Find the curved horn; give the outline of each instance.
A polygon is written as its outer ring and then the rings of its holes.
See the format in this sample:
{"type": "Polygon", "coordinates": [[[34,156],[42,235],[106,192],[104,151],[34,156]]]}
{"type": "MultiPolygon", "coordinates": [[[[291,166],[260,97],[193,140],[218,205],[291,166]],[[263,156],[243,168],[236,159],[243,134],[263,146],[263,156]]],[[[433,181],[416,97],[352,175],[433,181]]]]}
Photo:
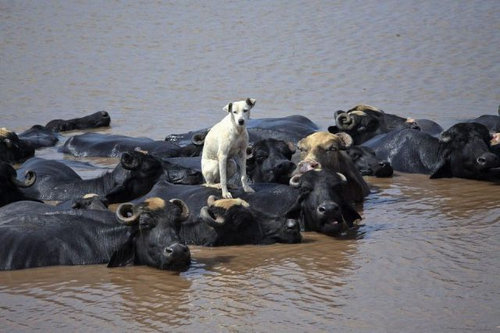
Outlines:
{"type": "Polygon", "coordinates": [[[209,207],[213,206],[216,200],[216,199],[215,195],[210,195],[207,199],[207,203],[209,207]]]}
{"type": "Polygon", "coordinates": [[[293,176],[292,176],[289,181],[289,185],[293,187],[297,187],[299,186],[299,182],[300,180],[301,174],[297,174],[293,176]]]}
{"type": "Polygon", "coordinates": [[[339,114],[335,120],[338,127],[343,130],[352,130],[357,124],[356,120],[347,113],[341,113],[343,114],[339,114]]]}
{"type": "Polygon", "coordinates": [[[446,132],[442,132],[440,136],[440,141],[446,143],[451,141],[452,139],[452,137],[446,132]]]}
{"type": "Polygon", "coordinates": [[[214,228],[217,228],[223,225],[224,225],[225,221],[223,218],[218,218],[214,219],[214,218],[210,213],[207,206],[205,206],[200,209],[200,216],[203,220],[206,223],[210,226],[214,228]]]}
{"type": "Polygon", "coordinates": [[[118,207],[115,214],[117,219],[121,224],[130,225],[134,224],[138,219],[140,212],[133,203],[123,203],[118,206],[118,207]]]}
{"type": "Polygon", "coordinates": [[[341,181],[341,183],[345,184],[346,182],[347,184],[347,179],[344,174],[343,174],[339,172],[337,172],[337,174],[339,177],[341,181]]]}
{"type": "Polygon", "coordinates": [[[189,208],[183,200],[175,198],[174,198],[170,200],[169,201],[177,206],[181,209],[180,220],[180,221],[184,221],[188,218],[190,213],[189,208]]]}
{"type": "Polygon", "coordinates": [[[193,135],[191,139],[191,141],[194,145],[201,146],[205,143],[204,142],[206,135],[209,132],[204,132],[206,133],[198,133],[193,135]]]}
{"type": "Polygon", "coordinates": [[[32,186],[35,182],[37,177],[35,172],[30,170],[25,173],[25,180],[24,182],[19,180],[14,176],[12,178],[12,182],[18,186],[24,188],[32,186]]]}

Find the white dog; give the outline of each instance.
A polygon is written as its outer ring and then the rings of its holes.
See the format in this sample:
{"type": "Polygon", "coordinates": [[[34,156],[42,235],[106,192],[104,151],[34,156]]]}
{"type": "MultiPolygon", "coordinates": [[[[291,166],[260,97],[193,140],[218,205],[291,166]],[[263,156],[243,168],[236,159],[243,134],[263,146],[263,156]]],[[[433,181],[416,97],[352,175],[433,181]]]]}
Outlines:
{"type": "Polygon", "coordinates": [[[245,99],[247,100],[230,103],[222,109],[230,113],[218,123],[211,128],[205,138],[201,162],[202,173],[206,182],[205,186],[220,188],[222,189],[222,198],[233,198],[227,187],[227,181],[236,171],[235,161],[238,166],[241,174],[241,180],[242,186],[245,192],[255,192],[248,184],[246,172],[246,164],[248,140],[248,133],[246,127],[246,123],[250,117],[250,111],[257,101],[252,98],[245,99]]]}

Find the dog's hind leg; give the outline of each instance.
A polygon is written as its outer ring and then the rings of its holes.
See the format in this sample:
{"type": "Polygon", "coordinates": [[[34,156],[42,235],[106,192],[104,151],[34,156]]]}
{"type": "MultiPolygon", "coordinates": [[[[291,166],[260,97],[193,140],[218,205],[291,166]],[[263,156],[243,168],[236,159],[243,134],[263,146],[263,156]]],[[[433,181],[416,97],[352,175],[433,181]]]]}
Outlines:
{"type": "MultiPolygon", "coordinates": [[[[215,184],[219,183],[219,168],[218,161],[213,159],[202,159],[201,162],[202,173],[207,186],[212,187],[216,187],[215,184]]],[[[218,184],[217,187],[220,188],[220,184],[218,184]]]]}

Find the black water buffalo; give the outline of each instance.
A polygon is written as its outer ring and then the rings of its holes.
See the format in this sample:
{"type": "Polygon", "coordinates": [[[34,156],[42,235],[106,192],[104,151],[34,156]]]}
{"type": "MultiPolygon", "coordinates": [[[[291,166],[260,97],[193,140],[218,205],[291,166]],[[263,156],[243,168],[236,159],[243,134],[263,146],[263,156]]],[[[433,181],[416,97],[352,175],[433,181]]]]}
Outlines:
{"type": "Polygon", "coordinates": [[[192,216],[192,218],[181,224],[181,228],[179,232],[181,239],[187,244],[207,246],[217,246],[251,244],[294,243],[301,242],[300,223],[296,220],[271,215],[252,208],[247,202],[241,199],[222,199],[216,200],[214,195],[210,195],[207,201],[208,205],[201,208],[199,216],[192,216]]]}
{"type": "Polygon", "coordinates": [[[301,162],[298,163],[297,172],[301,173],[311,168],[315,168],[319,167],[344,174],[347,179],[347,183],[343,188],[345,198],[350,201],[361,202],[370,192],[369,186],[363,178],[360,172],[355,166],[351,158],[346,152],[352,145],[352,139],[347,133],[340,133],[334,134],[327,132],[318,131],[300,140],[297,145],[300,152],[301,162]]]}
{"type": "Polygon", "coordinates": [[[0,270],[8,270],[57,265],[80,265],[108,263],[108,267],[124,266],[129,264],[150,266],[161,269],[176,270],[184,270],[190,265],[190,252],[187,246],[181,244],[177,232],[180,223],[187,217],[185,205],[179,200],[166,202],[158,198],[151,198],[138,205],[128,203],[120,205],[117,210],[116,215],[106,210],[72,210],[62,211],[57,208],[40,203],[25,201],[13,203],[0,209],[0,270]],[[120,221],[125,224],[116,223],[116,219],[120,221]]]}
{"type": "MultiPolygon", "coordinates": [[[[316,124],[306,117],[299,115],[290,116],[275,118],[262,118],[250,119],[246,125],[249,136],[249,142],[254,143],[260,140],[271,138],[295,143],[302,138],[320,129],[316,124]]],[[[206,128],[181,134],[170,134],[164,140],[176,143],[183,146],[193,143],[197,145],[203,145],[203,141],[209,129],[206,128]]]]}
{"type": "Polygon", "coordinates": [[[304,226],[304,231],[316,231],[331,236],[336,236],[354,227],[354,222],[362,218],[349,202],[344,197],[344,192],[342,187],[346,185],[348,181],[344,175],[325,169],[314,169],[303,174],[294,176],[290,181],[291,185],[299,189],[299,194],[293,206],[288,210],[287,215],[290,218],[300,218],[304,226]]]}
{"type": "Polygon", "coordinates": [[[288,184],[292,172],[295,170],[296,166],[291,160],[292,156],[295,152],[295,145],[292,143],[270,138],[257,141],[257,142],[252,145],[249,156],[247,158],[247,173],[250,179],[254,182],[259,182],[270,183],[275,182],[284,184],[288,184]]]}
{"type": "Polygon", "coordinates": [[[56,145],[59,141],[60,135],[49,129],[43,126],[39,125],[34,125],[29,129],[19,134],[18,136],[23,142],[28,143],[35,149],[46,147],[51,147],[56,145]]]}
{"type": "Polygon", "coordinates": [[[10,203],[13,202],[25,200],[37,200],[30,197],[24,194],[19,188],[26,188],[32,186],[36,180],[36,176],[34,172],[27,173],[25,181],[21,181],[16,178],[17,176],[16,170],[9,164],[0,160],[0,207],[1,207],[10,203]]]}
{"type": "MultiPolygon", "coordinates": [[[[274,216],[298,219],[302,228],[307,231],[312,230],[332,235],[336,235],[345,230],[346,226],[352,227],[355,220],[360,218],[350,202],[344,199],[343,189],[345,177],[328,170],[312,170],[303,174],[308,174],[301,182],[296,180],[301,178],[295,178],[294,187],[276,183],[257,183],[252,185],[256,193],[247,193],[240,189],[234,190],[233,196],[248,202],[252,209],[274,216]],[[343,217],[340,221],[335,221],[330,217],[336,214],[343,217]],[[328,221],[324,220],[322,216],[328,216],[328,221]],[[342,223],[345,219],[346,224],[342,223]]],[[[190,207],[191,212],[198,212],[206,205],[207,199],[210,195],[221,196],[220,190],[201,186],[177,185],[159,181],[147,195],[161,197],[165,199],[180,198],[190,207]]],[[[288,220],[283,220],[280,228],[287,228],[288,220]]]]}
{"type": "Polygon", "coordinates": [[[375,152],[370,148],[358,145],[354,145],[347,149],[347,152],[351,158],[354,164],[363,176],[387,177],[391,177],[393,174],[393,169],[391,165],[388,161],[383,161],[377,158],[375,152]]]}
{"type": "Polygon", "coordinates": [[[378,135],[403,128],[408,128],[417,129],[432,135],[437,135],[442,131],[442,127],[434,121],[423,119],[415,119],[407,118],[392,114],[387,113],[375,107],[367,105],[361,104],[347,111],[338,110],[334,115],[336,125],[328,128],[328,132],[335,133],[344,132],[349,134],[353,139],[354,145],[359,145],[368,140],[378,135]]]}
{"type": "Polygon", "coordinates": [[[457,123],[441,134],[439,139],[428,134],[413,130],[404,129],[392,132],[385,136],[368,141],[365,145],[372,148],[376,153],[377,157],[389,161],[394,169],[403,172],[429,174],[432,178],[453,177],[488,180],[496,178],[496,168],[500,167],[500,158],[490,151],[490,145],[491,135],[486,127],[477,123],[457,123]]]}
{"type": "Polygon", "coordinates": [[[201,184],[204,182],[200,167],[194,168],[188,166],[184,166],[179,162],[174,162],[183,159],[191,159],[191,157],[184,157],[182,158],[171,158],[173,159],[165,158],[161,159],[162,166],[164,170],[164,174],[163,178],[167,181],[176,184],[193,185],[197,184],[201,184]]]}
{"type": "Polygon", "coordinates": [[[55,132],[89,129],[103,127],[108,127],[111,121],[110,116],[107,111],[99,111],[90,115],[82,117],[65,120],[61,119],[57,119],[49,121],[45,126],[48,130],[55,132]]]}
{"type": "Polygon", "coordinates": [[[95,133],[84,133],[84,134],[73,136],[68,139],[60,149],[61,152],[75,156],[104,157],[118,157],[121,153],[139,148],[159,158],[185,156],[194,156],[198,154],[197,149],[193,149],[191,146],[183,147],[171,142],[163,141],[156,141],[152,139],[144,137],[132,137],[120,135],[114,135],[95,133]]]}
{"type": "Polygon", "coordinates": [[[35,150],[31,144],[20,139],[16,133],[8,130],[5,128],[0,128],[0,161],[8,162],[13,163],[20,162],[34,155],[35,150]]]}
{"type": "Polygon", "coordinates": [[[35,171],[39,179],[32,187],[22,190],[26,195],[43,200],[66,200],[80,197],[89,193],[94,193],[104,197],[111,203],[125,202],[136,198],[148,192],[164,172],[160,161],[152,156],[141,151],[130,151],[122,154],[120,162],[112,171],[108,172],[97,178],[83,180],[76,172],[61,162],[36,158],[29,160],[21,167],[19,171],[35,171]]]}

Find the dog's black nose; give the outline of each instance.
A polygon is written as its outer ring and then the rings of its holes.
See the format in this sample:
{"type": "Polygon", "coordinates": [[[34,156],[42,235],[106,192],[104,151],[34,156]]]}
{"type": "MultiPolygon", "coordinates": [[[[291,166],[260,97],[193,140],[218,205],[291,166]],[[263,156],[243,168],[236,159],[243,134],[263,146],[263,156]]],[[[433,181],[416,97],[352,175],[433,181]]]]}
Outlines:
{"type": "Polygon", "coordinates": [[[240,126],[244,125],[245,122],[244,119],[240,119],[239,118],[238,123],[240,126]]]}

